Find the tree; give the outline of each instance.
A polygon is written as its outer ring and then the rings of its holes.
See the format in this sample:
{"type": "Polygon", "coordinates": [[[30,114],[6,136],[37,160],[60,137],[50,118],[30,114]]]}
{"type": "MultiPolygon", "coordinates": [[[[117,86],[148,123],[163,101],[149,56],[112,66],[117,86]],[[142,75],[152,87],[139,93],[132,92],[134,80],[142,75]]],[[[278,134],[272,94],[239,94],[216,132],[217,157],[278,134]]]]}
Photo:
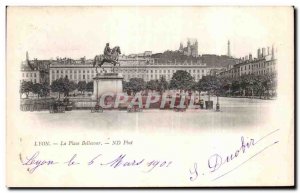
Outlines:
{"type": "Polygon", "coordinates": [[[240,81],[241,81],[240,77],[235,79],[234,79],[230,82],[233,82],[231,84],[231,88],[233,92],[234,93],[238,92],[236,91],[240,92],[241,86],[240,85],[240,81]]]}
{"type": "Polygon", "coordinates": [[[59,97],[60,99],[60,94],[63,93],[65,97],[66,96],[69,96],[69,92],[74,91],[76,88],[76,83],[72,81],[69,81],[68,77],[66,76],[65,78],[61,78],[56,80],[52,82],[51,86],[51,90],[54,92],[58,92],[59,93],[59,97]]]}
{"type": "Polygon", "coordinates": [[[141,78],[132,78],[129,80],[130,81],[126,83],[126,87],[123,89],[126,91],[132,91],[134,95],[138,92],[143,90],[145,89],[145,85],[146,85],[143,79],[141,78]]]}
{"type": "Polygon", "coordinates": [[[276,75],[274,74],[267,74],[263,76],[262,79],[262,85],[264,89],[264,93],[266,94],[269,99],[270,96],[270,91],[272,91],[276,89],[277,84],[276,79],[276,75]]]}
{"type": "Polygon", "coordinates": [[[209,76],[211,75],[207,76],[203,76],[198,82],[198,86],[199,90],[203,91],[207,91],[208,93],[208,101],[210,101],[210,93],[213,92],[219,94],[219,93],[221,86],[220,81],[217,77],[213,76],[209,76]]]}
{"type": "Polygon", "coordinates": [[[219,78],[220,84],[220,94],[225,95],[229,94],[230,95],[232,91],[232,80],[234,79],[230,78],[225,78],[226,77],[222,78],[219,78]]]}
{"type": "Polygon", "coordinates": [[[35,94],[37,94],[38,98],[39,98],[42,93],[42,84],[38,83],[34,83],[36,84],[33,84],[32,88],[32,92],[35,94]]]}
{"type": "Polygon", "coordinates": [[[80,91],[83,95],[84,93],[84,92],[86,89],[86,81],[79,81],[78,84],[77,88],[79,92],[80,91]]]}
{"type": "Polygon", "coordinates": [[[172,89],[187,90],[192,89],[192,88],[194,84],[194,78],[188,72],[181,70],[179,70],[174,73],[170,82],[170,88],[172,89]]]}
{"type": "Polygon", "coordinates": [[[61,79],[54,80],[51,85],[51,88],[52,92],[58,92],[59,96],[60,99],[60,94],[65,92],[65,83],[63,78],[59,78],[61,79]]]}
{"type": "Polygon", "coordinates": [[[129,86],[129,82],[123,81],[122,80],[123,90],[125,93],[126,91],[128,95],[130,95],[130,91],[131,93],[129,86]]]}
{"type": "Polygon", "coordinates": [[[153,90],[155,90],[155,91],[158,90],[159,84],[158,80],[151,80],[147,82],[146,85],[146,89],[154,91],[153,90]]]}
{"type": "Polygon", "coordinates": [[[40,96],[43,97],[44,96],[45,97],[49,94],[50,88],[47,82],[46,82],[42,84],[41,85],[41,91],[40,96]]]}
{"type": "Polygon", "coordinates": [[[168,83],[163,75],[158,82],[158,92],[159,90],[161,94],[166,90],[168,89],[168,83]]]}
{"type": "Polygon", "coordinates": [[[93,88],[94,90],[93,85],[93,81],[91,81],[87,83],[86,87],[86,91],[89,92],[93,92],[93,88]]]}
{"type": "Polygon", "coordinates": [[[74,81],[70,81],[68,87],[68,92],[71,92],[77,89],[77,85],[74,81]]]}
{"type": "Polygon", "coordinates": [[[252,74],[247,74],[249,75],[242,75],[240,78],[240,88],[243,89],[243,95],[248,94],[250,90],[251,92],[251,96],[253,96],[253,92],[255,80],[256,76],[252,74]]]}
{"type": "Polygon", "coordinates": [[[21,94],[25,93],[26,94],[26,98],[28,98],[29,94],[29,93],[33,91],[33,83],[30,81],[22,81],[20,87],[20,92],[21,94]]]}

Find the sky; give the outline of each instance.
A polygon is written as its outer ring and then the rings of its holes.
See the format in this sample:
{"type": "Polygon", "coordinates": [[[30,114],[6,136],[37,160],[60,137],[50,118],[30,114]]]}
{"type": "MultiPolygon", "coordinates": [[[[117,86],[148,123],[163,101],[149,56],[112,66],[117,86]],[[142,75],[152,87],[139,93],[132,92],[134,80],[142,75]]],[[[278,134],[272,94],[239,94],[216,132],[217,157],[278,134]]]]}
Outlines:
{"type": "Polygon", "coordinates": [[[11,41],[8,46],[12,45],[16,47],[15,51],[25,57],[26,50],[31,58],[47,59],[61,57],[79,58],[85,56],[92,59],[96,54],[102,54],[106,43],[109,42],[111,47],[120,46],[122,54],[141,53],[145,51],[151,51],[155,53],[162,52],[166,50],[177,50],[181,41],[185,45],[188,38],[198,39],[199,54],[213,54],[222,55],[227,54],[227,40],[231,41],[231,54],[235,57],[242,57],[251,53],[256,57],[257,48],[281,45],[284,41],[284,37],[291,24],[291,8],[269,7],[158,7],[33,7],[9,7],[7,15],[7,36],[11,41]]]}

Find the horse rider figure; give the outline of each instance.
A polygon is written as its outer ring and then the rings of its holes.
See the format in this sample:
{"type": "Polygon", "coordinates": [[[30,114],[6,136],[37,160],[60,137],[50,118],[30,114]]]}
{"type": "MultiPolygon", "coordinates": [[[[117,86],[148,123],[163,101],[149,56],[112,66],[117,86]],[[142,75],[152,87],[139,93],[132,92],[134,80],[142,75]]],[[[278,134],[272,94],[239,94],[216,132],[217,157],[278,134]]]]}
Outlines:
{"type": "Polygon", "coordinates": [[[109,42],[108,44],[107,42],[104,50],[104,55],[105,59],[110,60],[111,60],[111,51],[112,51],[109,46],[109,42]]]}
{"type": "MultiPolygon", "coordinates": [[[[119,64],[120,67],[120,63],[118,61],[118,57],[120,53],[121,55],[121,51],[119,46],[117,46],[112,49],[110,48],[109,43],[106,43],[106,45],[104,49],[103,55],[96,55],[93,61],[93,67],[97,66],[96,67],[96,71],[98,74],[97,67],[101,67],[104,63],[109,63],[113,65],[113,69],[112,69],[114,72],[114,66],[115,68],[116,64],[119,64]]],[[[102,67],[104,71],[105,71],[103,67],[102,67]]]]}

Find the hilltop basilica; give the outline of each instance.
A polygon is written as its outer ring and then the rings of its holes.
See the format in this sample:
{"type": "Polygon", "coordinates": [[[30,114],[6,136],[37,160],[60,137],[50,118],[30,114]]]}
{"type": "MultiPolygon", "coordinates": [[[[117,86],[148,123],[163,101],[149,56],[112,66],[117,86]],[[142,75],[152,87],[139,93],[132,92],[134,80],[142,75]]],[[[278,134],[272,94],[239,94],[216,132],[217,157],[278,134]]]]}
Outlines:
{"type": "Polygon", "coordinates": [[[189,56],[198,57],[198,44],[197,39],[191,40],[192,39],[188,39],[187,44],[186,48],[185,46],[184,48],[182,42],[180,44],[179,51],[183,53],[184,55],[189,56]]]}

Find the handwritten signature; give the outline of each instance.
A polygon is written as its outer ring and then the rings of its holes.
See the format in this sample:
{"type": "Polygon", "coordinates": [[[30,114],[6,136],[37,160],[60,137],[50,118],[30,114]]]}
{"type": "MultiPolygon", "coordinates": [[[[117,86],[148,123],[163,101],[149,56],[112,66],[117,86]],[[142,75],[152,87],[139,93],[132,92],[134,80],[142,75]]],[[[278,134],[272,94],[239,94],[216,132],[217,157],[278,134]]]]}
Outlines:
{"type": "Polygon", "coordinates": [[[136,160],[134,159],[127,159],[128,156],[125,154],[121,154],[115,158],[111,160],[107,161],[99,160],[101,159],[99,158],[104,156],[101,154],[97,154],[99,155],[93,157],[86,162],[82,163],[81,164],[78,160],[78,155],[76,154],[72,155],[72,157],[66,161],[62,162],[57,162],[59,161],[41,159],[40,156],[40,152],[38,151],[32,155],[28,157],[26,157],[24,161],[20,153],[20,158],[21,164],[27,167],[27,171],[31,174],[33,173],[39,168],[43,166],[52,166],[58,164],[64,164],[70,167],[82,164],[84,164],[88,166],[106,166],[114,168],[127,167],[138,167],[142,166],[145,168],[142,172],[151,172],[153,169],[158,168],[168,168],[172,163],[172,161],[162,160],[148,160],[148,161],[144,158],[136,160]]]}
{"type": "MultiPolygon", "coordinates": [[[[132,159],[129,155],[122,153],[123,154],[118,154],[112,158],[108,159],[107,157],[100,153],[93,156],[87,158],[83,157],[85,161],[80,161],[82,160],[82,156],[75,154],[62,161],[58,160],[47,159],[43,159],[41,154],[38,150],[23,160],[22,156],[23,155],[19,154],[22,165],[26,167],[27,171],[32,175],[38,168],[45,167],[52,167],[56,165],[61,164],[65,165],[68,167],[76,167],[82,165],[89,167],[109,167],[113,169],[120,168],[130,167],[131,168],[140,168],[142,172],[149,173],[155,169],[164,168],[169,168],[170,166],[174,165],[174,161],[168,160],[148,159],[144,158],[132,159]]],[[[215,153],[208,157],[207,162],[207,169],[209,174],[215,173],[219,175],[212,180],[214,181],[222,177],[235,170],[267,149],[279,142],[275,140],[270,144],[263,147],[259,149],[257,145],[262,140],[280,130],[278,129],[268,133],[262,137],[258,139],[246,138],[243,136],[240,137],[240,142],[239,146],[232,151],[232,153],[225,155],[221,155],[221,153],[215,153]],[[232,169],[222,174],[216,173],[217,170],[218,172],[223,166],[231,164],[229,163],[235,163],[232,169]],[[245,160],[241,163],[234,160],[242,159],[239,157],[244,157],[245,160]],[[253,152],[254,149],[258,149],[252,156],[249,152],[253,152]],[[249,149],[253,149],[252,151],[249,149]]],[[[199,173],[203,175],[205,174],[198,168],[198,163],[194,161],[193,166],[189,168],[189,181],[195,181],[199,177],[199,173]]]]}
{"type": "MultiPolygon", "coordinates": [[[[226,156],[223,156],[217,153],[216,153],[212,155],[208,158],[208,169],[210,173],[213,173],[220,169],[223,166],[231,162],[235,159],[239,158],[242,154],[247,154],[249,149],[251,149],[255,146],[262,140],[280,130],[278,129],[268,133],[262,137],[257,140],[251,139],[245,142],[245,138],[243,136],[240,138],[241,142],[240,146],[230,154],[226,156]]],[[[278,143],[280,141],[275,141],[261,149],[253,155],[232,169],[213,179],[213,181],[214,181],[222,177],[235,170],[247,162],[267,149],[272,146],[278,143]]],[[[195,162],[192,167],[189,171],[190,175],[189,179],[191,180],[189,181],[195,181],[198,177],[199,175],[198,164],[195,162]]]]}

